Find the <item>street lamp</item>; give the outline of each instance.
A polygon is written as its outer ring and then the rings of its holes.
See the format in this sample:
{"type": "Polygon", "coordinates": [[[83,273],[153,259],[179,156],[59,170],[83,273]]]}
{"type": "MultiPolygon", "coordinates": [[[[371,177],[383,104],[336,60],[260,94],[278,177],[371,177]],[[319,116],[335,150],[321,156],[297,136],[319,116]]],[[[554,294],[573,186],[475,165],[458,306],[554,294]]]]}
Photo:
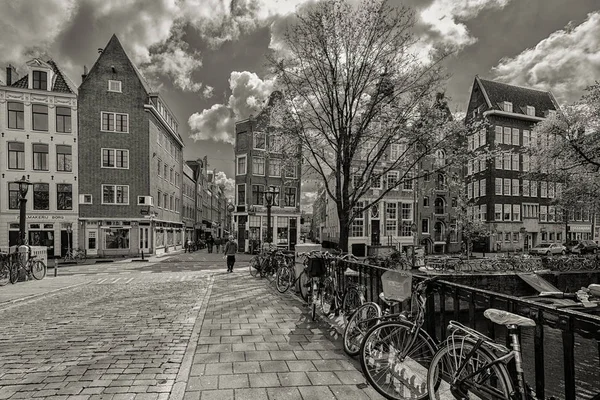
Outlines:
{"type": "Polygon", "coordinates": [[[28,192],[28,189],[31,184],[24,176],[19,180],[12,182],[18,185],[20,198],[19,197],[20,209],[19,234],[19,238],[18,245],[24,245],[26,242],[26,206],[27,200],[26,196],[28,192]]]}
{"type": "Polygon", "coordinates": [[[234,205],[231,201],[228,203],[227,210],[229,213],[230,218],[229,225],[229,234],[233,236],[234,226],[234,217],[233,212],[235,211],[235,207],[234,205]]]}
{"type": "Polygon", "coordinates": [[[271,209],[273,205],[275,199],[275,195],[277,194],[273,189],[269,189],[268,191],[264,193],[267,211],[267,243],[272,243],[272,239],[271,214],[271,209]]]}

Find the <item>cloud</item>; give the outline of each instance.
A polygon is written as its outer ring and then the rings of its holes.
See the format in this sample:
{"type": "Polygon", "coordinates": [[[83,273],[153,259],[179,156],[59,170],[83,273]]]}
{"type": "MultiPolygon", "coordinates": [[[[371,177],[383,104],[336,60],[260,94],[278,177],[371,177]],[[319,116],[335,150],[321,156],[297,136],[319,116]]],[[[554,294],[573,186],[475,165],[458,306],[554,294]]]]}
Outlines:
{"type": "Polygon", "coordinates": [[[235,121],[246,119],[252,114],[256,115],[262,108],[266,100],[273,90],[274,80],[270,79],[262,80],[254,73],[246,71],[240,72],[234,71],[230,74],[229,83],[231,93],[227,105],[221,104],[215,104],[210,109],[206,109],[199,113],[194,113],[187,121],[192,131],[191,136],[194,140],[211,140],[234,144],[234,129],[235,121]]]}
{"type": "Polygon", "coordinates": [[[584,22],[577,26],[571,23],[564,28],[553,33],[548,37],[539,42],[534,48],[527,49],[515,57],[502,59],[497,66],[491,69],[495,79],[508,83],[551,90],[560,102],[570,102],[578,100],[586,87],[594,83],[600,76],[600,12],[589,13],[584,22]]]}
{"type": "Polygon", "coordinates": [[[215,177],[215,183],[220,186],[224,187],[225,194],[227,198],[233,198],[235,186],[235,180],[231,178],[228,178],[224,171],[217,171],[215,177]]]}
{"type": "Polygon", "coordinates": [[[214,87],[206,85],[203,91],[203,96],[207,99],[212,97],[214,93],[214,87]]]}

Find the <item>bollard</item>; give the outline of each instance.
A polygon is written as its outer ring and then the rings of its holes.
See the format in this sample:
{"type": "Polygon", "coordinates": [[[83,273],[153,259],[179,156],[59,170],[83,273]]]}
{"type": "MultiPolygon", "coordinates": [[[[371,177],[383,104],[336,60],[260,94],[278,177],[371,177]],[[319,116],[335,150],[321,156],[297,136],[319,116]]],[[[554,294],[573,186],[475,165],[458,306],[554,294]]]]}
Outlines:
{"type": "Polygon", "coordinates": [[[58,266],[59,262],[58,263],[58,258],[55,258],[54,273],[54,277],[57,277],[58,266]]]}
{"type": "Polygon", "coordinates": [[[143,262],[144,259],[144,253],[142,249],[141,254],[141,258],[143,262]]]}

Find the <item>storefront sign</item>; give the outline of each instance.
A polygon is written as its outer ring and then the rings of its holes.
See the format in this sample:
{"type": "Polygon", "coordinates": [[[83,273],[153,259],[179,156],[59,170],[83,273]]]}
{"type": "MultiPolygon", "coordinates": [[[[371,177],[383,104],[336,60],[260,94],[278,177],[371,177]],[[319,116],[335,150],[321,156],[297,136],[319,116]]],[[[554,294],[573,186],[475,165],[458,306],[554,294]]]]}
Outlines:
{"type": "MultiPolygon", "coordinates": [[[[26,219],[29,220],[64,220],[66,216],[62,215],[28,215],[26,219]]],[[[19,220],[21,216],[17,216],[16,219],[19,220]]]]}
{"type": "Polygon", "coordinates": [[[592,232],[591,225],[569,225],[569,231],[571,232],[590,233],[592,232]]]}

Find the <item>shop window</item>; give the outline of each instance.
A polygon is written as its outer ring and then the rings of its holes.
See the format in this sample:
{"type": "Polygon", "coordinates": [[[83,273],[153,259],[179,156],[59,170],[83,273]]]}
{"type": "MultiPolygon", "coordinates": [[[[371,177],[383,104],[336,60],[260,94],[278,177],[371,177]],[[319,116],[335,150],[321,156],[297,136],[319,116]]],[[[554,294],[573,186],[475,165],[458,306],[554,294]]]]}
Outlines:
{"type": "Polygon", "coordinates": [[[129,249],[130,245],[130,229],[118,228],[110,228],[105,230],[105,249],[129,249]]]}

